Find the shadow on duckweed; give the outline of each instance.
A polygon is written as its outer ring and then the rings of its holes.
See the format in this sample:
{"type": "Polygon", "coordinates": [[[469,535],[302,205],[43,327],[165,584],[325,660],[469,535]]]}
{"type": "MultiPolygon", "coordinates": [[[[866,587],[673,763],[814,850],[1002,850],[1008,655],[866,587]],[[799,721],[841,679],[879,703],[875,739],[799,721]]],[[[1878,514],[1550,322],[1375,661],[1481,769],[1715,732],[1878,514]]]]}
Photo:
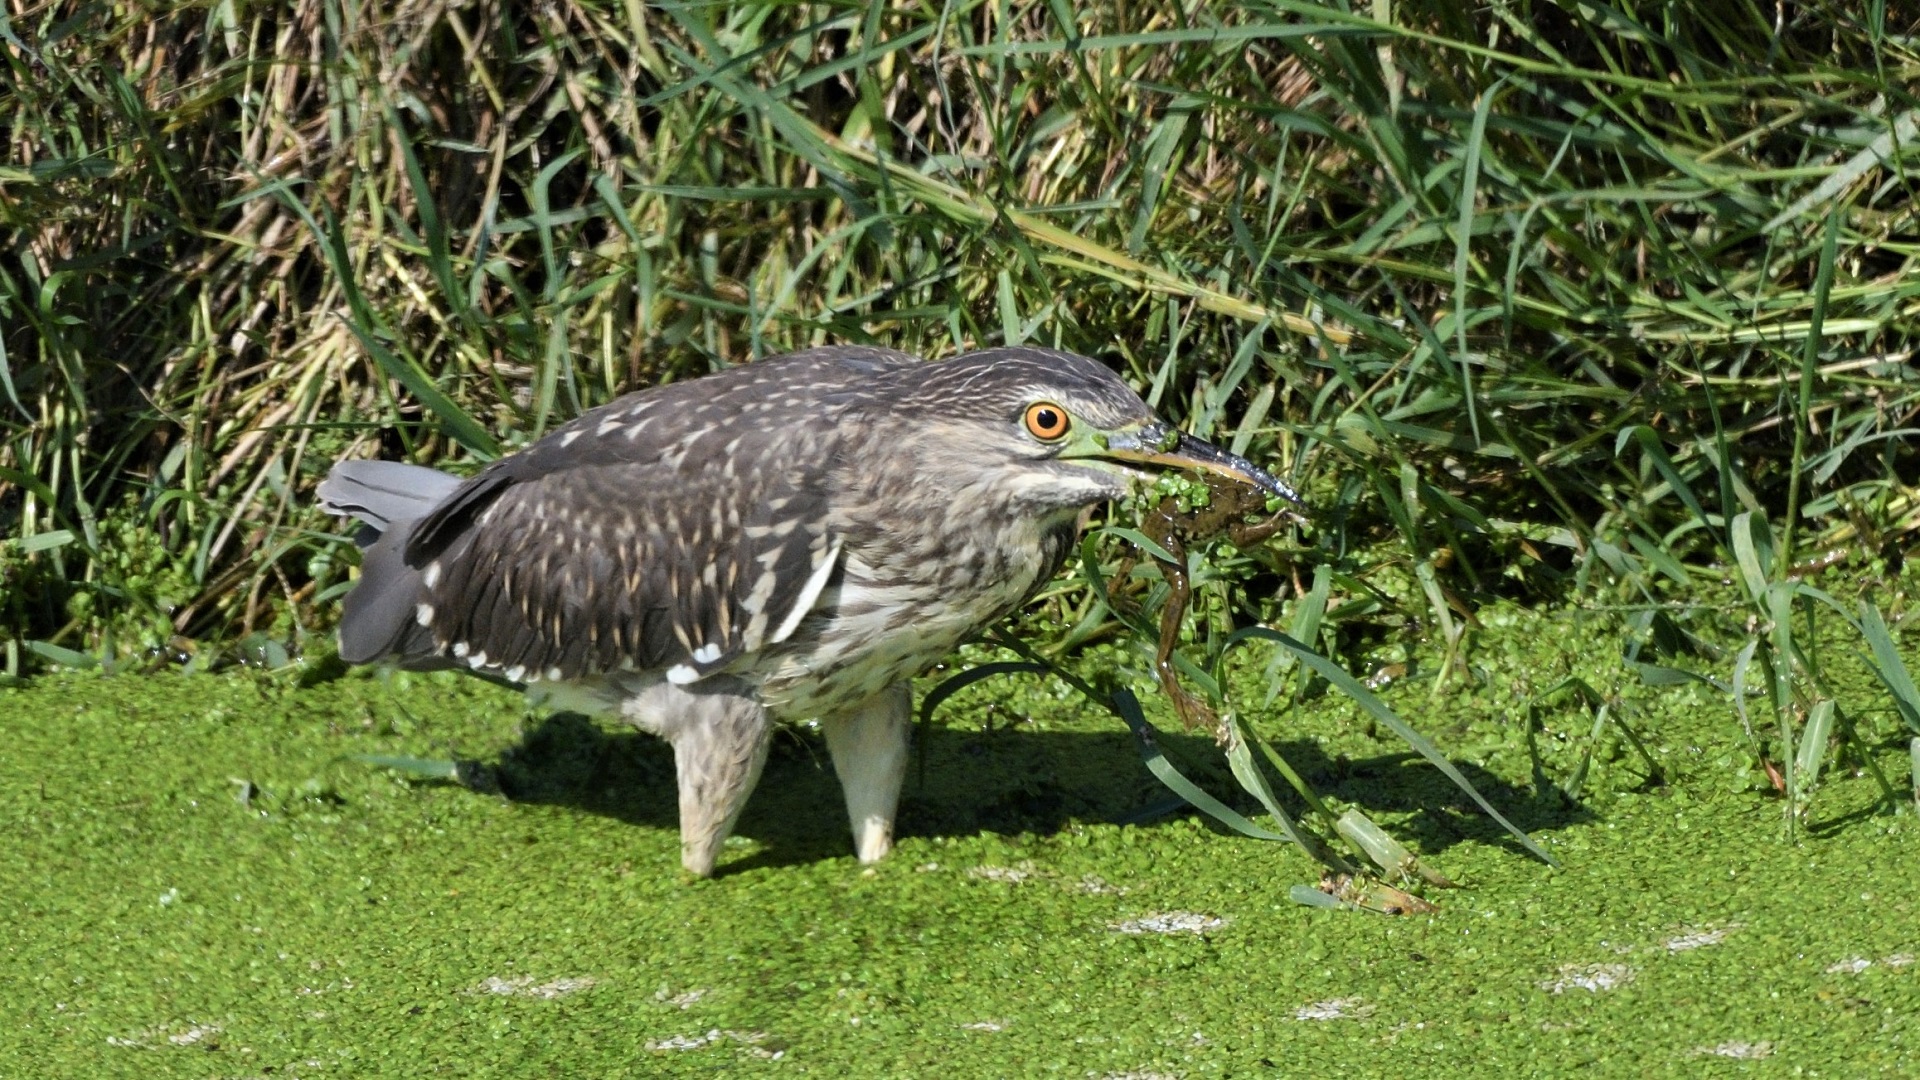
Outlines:
{"type": "MultiPolygon", "coordinates": [[[[916,760],[903,795],[898,824],[899,836],[1054,835],[1078,823],[1151,827],[1164,819],[1190,814],[1224,835],[1229,834],[1162,787],[1142,766],[1133,737],[1125,732],[936,729],[915,743],[916,760]]],[[[513,802],[570,808],[652,828],[677,828],[675,769],[670,745],[648,734],[611,729],[577,713],[548,715],[490,761],[461,761],[458,782],[477,793],[498,794],[513,802]]],[[[1478,841],[1527,858],[1521,846],[1445,778],[1410,751],[1361,757],[1330,756],[1313,740],[1278,743],[1277,750],[1323,795],[1394,820],[1389,830],[1430,858],[1463,841],[1478,841]]],[[[843,857],[848,847],[840,790],[821,737],[808,729],[785,727],[777,735],[764,773],[735,832],[757,843],[757,853],[722,864],[720,874],[843,857]]],[[[1555,789],[1536,793],[1471,764],[1456,763],[1469,780],[1520,827],[1531,833],[1591,822],[1596,816],[1555,789]]],[[[1239,789],[1210,736],[1161,731],[1158,745],[1189,777],[1251,817],[1260,811],[1239,789]]],[[[1288,812],[1305,815],[1305,805],[1290,797],[1288,812]]]]}

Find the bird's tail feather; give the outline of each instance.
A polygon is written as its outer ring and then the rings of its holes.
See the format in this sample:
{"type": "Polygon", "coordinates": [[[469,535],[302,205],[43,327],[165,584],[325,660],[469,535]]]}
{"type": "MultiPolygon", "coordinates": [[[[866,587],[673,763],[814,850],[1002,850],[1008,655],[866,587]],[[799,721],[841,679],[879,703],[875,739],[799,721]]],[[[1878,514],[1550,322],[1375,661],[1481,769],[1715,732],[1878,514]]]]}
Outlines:
{"type": "Polygon", "coordinates": [[[428,514],[460,485],[460,479],[432,469],[398,462],[357,460],[337,462],[317,489],[318,505],[328,513],[355,518],[366,525],[355,540],[363,549],[361,577],[343,602],[339,632],[340,658],[354,664],[388,657],[411,669],[450,666],[437,655],[429,632],[416,617],[425,595],[421,571],[406,564],[403,553],[413,525],[428,514]]]}
{"type": "Polygon", "coordinates": [[[383,533],[397,522],[409,522],[424,517],[458,487],[461,479],[433,469],[400,462],[368,460],[347,460],[336,463],[315,490],[321,509],[337,516],[351,516],[383,533]]]}

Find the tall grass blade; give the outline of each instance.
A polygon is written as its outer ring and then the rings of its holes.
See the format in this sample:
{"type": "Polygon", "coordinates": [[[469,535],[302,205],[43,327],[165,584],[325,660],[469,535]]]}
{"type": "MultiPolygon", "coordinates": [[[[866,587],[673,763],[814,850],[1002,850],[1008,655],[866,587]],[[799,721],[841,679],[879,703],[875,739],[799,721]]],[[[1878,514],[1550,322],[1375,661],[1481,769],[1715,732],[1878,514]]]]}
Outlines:
{"type": "Polygon", "coordinates": [[[1810,802],[1833,735],[1835,702],[1830,698],[1817,701],[1809,711],[1800,739],[1794,763],[1793,780],[1794,787],[1793,796],[1799,812],[1803,815],[1810,802]]]}
{"type": "Polygon", "coordinates": [[[1859,609],[1859,625],[1861,633],[1865,636],[1872,654],[1871,669],[1888,691],[1901,718],[1912,731],[1920,736],[1920,689],[1916,687],[1895,644],[1891,633],[1878,609],[1870,603],[1862,602],[1859,609]]]}
{"type": "Polygon", "coordinates": [[[1341,667],[1285,634],[1265,627],[1248,627],[1234,632],[1223,645],[1223,651],[1243,641],[1255,639],[1273,642],[1294,653],[1301,661],[1358,704],[1377,721],[1390,729],[1438,769],[1529,852],[1551,865],[1559,864],[1525,832],[1514,825],[1489,802],[1430,741],[1416,731],[1341,667]]]}

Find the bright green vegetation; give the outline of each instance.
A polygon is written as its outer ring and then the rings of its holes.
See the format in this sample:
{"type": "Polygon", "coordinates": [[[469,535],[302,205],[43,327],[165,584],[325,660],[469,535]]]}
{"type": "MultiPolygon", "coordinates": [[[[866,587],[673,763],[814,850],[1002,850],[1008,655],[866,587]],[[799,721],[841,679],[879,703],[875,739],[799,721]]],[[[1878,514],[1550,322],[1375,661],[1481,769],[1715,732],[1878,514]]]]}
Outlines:
{"type": "Polygon", "coordinates": [[[148,5],[33,4],[5,25],[0,111],[14,147],[0,185],[0,510],[19,523],[0,549],[0,616],[9,626],[8,672],[267,635],[297,648],[328,624],[352,557],[309,508],[311,484],[343,452],[471,466],[618,392],[821,341],[870,341],[931,354],[1002,342],[1051,344],[1099,356],[1123,370],[1171,420],[1251,455],[1307,490],[1327,526],[1301,541],[1338,574],[1332,631],[1365,634],[1383,613],[1470,635],[1450,611],[1505,597],[1683,600],[1733,566],[1737,513],[1773,523],[1775,576],[1814,558],[1897,561],[1920,510],[1901,477],[1913,475],[1913,171],[1920,124],[1912,9],[1886,4],[1682,5],[1267,2],[655,4],[586,0],[543,14],[517,7],[380,11],[313,0],[243,11],[222,0],[162,0],[148,5]],[[1383,564],[1413,572],[1397,589],[1372,584],[1383,564]]]}
{"type": "MultiPolygon", "coordinates": [[[[1518,704],[1540,671],[1605,672],[1593,642],[1569,619],[1506,615],[1474,659],[1480,677],[1434,700],[1421,679],[1382,691],[1564,862],[1557,871],[1523,855],[1437,776],[1335,694],[1253,718],[1325,794],[1376,817],[1467,888],[1429,893],[1439,913],[1393,918],[1296,906],[1286,893],[1318,871],[1297,849],[1228,836],[1187,815],[1114,824],[1165,802],[1118,723],[1032,678],[989,680],[950,702],[927,741],[926,785],[910,784],[901,847],[872,871],[854,863],[823,748],[801,734],[781,741],[717,880],[679,879],[669,752],[661,742],[564,718],[525,717],[515,696],[458,676],[197,675],[48,677],[0,694],[10,724],[1,766],[0,1075],[252,1077],[801,1074],[828,1076],[1182,1076],[1739,1075],[1908,1076],[1920,1054],[1920,901],[1912,859],[1914,815],[1870,815],[1880,794],[1855,763],[1831,771],[1795,841],[1783,840],[1783,803],[1745,761],[1724,697],[1700,687],[1630,692],[1659,780],[1616,737],[1605,740],[1579,807],[1533,789],[1518,704]],[[493,763],[512,799],[342,760],[364,753],[473,758],[493,763]]],[[[1572,708],[1540,716],[1544,768],[1563,780],[1587,719],[1572,708]]],[[[1209,740],[1166,732],[1162,747],[1222,797],[1234,791],[1209,740]]],[[[1873,716],[1866,735],[1884,769],[1905,751],[1890,719],[1873,716]]],[[[1088,665],[1127,670],[1126,658],[1098,649],[1088,665]]]]}
{"type": "MultiPolygon", "coordinates": [[[[837,1074],[1471,1075],[1537,1058],[1539,1073],[1914,1072],[1912,789],[1920,758],[1914,655],[1915,171],[1920,144],[1915,13],[1904,5],[964,0],[939,4],[237,5],[218,0],[102,5],[50,0],[0,18],[0,644],[0,898],[0,1075],[459,1075],[801,1069],[837,1074]],[[829,340],[932,353],[1028,342],[1102,357],[1183,427],[1250,456],[1307,493],[1316,522],[1247,551],[1195,541],[1184,679],[1245,718],[1336,809],[1359,808],[1469,888],[1432,915],[1390,920],[1295,907],[1287,890],[1319,872],[1301,853],[1148,813],[1168,798],[1092,697],[1011,677],[968,688],[942,711],[899,855],[868,877],[852,864],[818,747],[784,742],[721,881],[678,883],[665,747],[538,719],[499,773],[513,801],[341,760],[356,753],[493,759],[520,739],[513,701],[474,682],[327,676],[326,640],[354,555],[309,505],[313,482],[342,453],[472,467],[617,393],[829,340]],[[1565,864],[1529,860],[1360,708],[1356,685],[1299,683],[1317,660],[1366,680],[1565,864]],[[1226,920],[1203,933],[1120,933],[1113,924],[1158,913],[1226,920]],[[1280,665],[1258,631],[1284,630],[1318,654],[1280,665]]],[[[1117,581],[1127,537],[1103,529],[1025,617],[1023,639],[1107,692],[1114,672],[1169,726],[1140,661],[1167,588],[1150,562],[1117,581]]],[[[1253,816],[1209,740],[1167,736],[1175,763],[1253,816]]]]}

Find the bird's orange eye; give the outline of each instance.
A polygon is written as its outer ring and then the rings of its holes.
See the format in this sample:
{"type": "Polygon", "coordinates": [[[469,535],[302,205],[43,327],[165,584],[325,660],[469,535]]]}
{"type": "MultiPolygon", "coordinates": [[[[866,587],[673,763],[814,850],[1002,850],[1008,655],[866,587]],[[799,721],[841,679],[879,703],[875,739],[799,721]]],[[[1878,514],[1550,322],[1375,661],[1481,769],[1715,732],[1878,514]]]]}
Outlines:
{"type": "Polygon", "coordinates": [[[1064,437],[1068,432],[1070,424],[1066,411],[1058,406],[1045,401],[1029,405],[1025,413],[1025,425],[1030,434],[1039,439],[1051,442],[1064,437]]]}

